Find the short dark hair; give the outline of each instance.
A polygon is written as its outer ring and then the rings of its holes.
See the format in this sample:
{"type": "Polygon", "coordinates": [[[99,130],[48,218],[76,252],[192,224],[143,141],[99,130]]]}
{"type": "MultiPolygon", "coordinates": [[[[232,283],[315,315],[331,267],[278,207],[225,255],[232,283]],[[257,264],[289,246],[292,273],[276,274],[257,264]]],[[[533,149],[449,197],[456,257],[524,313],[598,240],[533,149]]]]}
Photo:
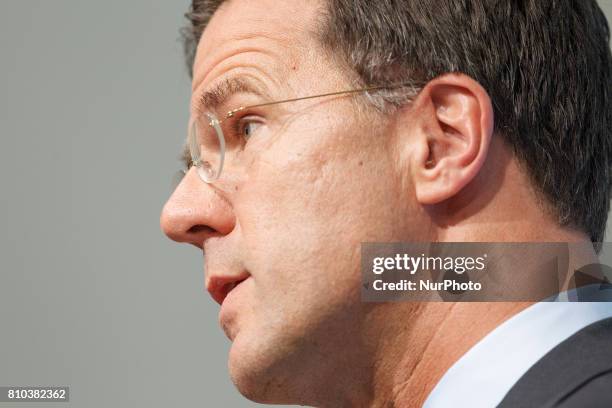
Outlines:
{"type": "MultiPolygon", "coordinates": [[[[609,46],[610,36],[608,23],[596,0],[328,0],[326,10],[321,21],[320,40],[325,47],[340,56],[344,64],[357,72],[365,85],[411,81],[424,84],[445,73],[464,73],[479,82],[490,95],[494,109],[496,134],[504,139],[526,171],[550,212],[558,219],[559,224],[584,231],[593,242],[603,242],[610,203],[612,151],[612,58],[609,46]]],[[[186,16],[192,24],[184,30],[187,63],[191,70],[197,43],[208,21],[224,0],[194,0],[186,16]]]]}

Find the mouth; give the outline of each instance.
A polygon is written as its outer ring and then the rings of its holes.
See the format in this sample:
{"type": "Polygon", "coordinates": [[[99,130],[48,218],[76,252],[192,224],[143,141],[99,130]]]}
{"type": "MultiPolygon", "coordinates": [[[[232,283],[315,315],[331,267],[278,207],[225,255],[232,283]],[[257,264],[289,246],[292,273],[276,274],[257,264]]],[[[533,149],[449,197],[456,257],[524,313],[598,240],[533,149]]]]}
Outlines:
{"type": "Polygon", "coordinates": [[[221,306],[219,312],[219,323],[222,329],[230,341],[234,341],[238,330],[237,321],[238,313],[241,308],[240,299],[238,295],[240,291],[239,287],[243,285],[241,284],[250,278],[249,275],[245,278],[239,279],[225,285],[222,287],[223,296],[220,302],[221,306]]]}
{"type": "Polygon", "coordinates": [[[222,306],[224,302],[228,295],[234,290],[242,283],[248,279],[250,277],[246,277],[239,280],[227,284],[222,287],[222,298],[220,303],[222,306]]]}
{"type": "Polygon", "coordinates": [[[230,293],[251,276],[248,272],[245,271],[239,274],[225,275],[214,275],[209,278],[206,287],[212,298],[221,306],[230,293]]]}

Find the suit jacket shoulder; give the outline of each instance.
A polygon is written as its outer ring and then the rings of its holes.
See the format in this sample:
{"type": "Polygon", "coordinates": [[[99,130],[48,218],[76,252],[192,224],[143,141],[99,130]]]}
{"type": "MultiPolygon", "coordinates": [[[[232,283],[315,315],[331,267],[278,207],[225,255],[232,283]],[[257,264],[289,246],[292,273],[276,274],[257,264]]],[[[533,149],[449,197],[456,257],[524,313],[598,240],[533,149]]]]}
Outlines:
{"type": "Polygon", "coordinates": [[[612,407],[612,317],[594,323],[579,331],[553,349],[543,357],[525,373],[506,395],[500,404],[500,408],[555,407],[565,408],[584,407],[612,407]]]}

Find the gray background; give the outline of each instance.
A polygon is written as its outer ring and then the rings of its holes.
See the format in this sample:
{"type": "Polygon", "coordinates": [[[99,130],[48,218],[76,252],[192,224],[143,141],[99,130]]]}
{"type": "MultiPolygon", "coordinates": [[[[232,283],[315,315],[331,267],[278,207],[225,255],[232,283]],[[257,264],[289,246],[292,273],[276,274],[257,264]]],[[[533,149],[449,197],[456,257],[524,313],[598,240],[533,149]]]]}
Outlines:
{"type": "MultiPolygon", "coordinates": [[[[177,33],[189,0],[87,0],[0,0],[0,293],[0,385],[70,385],[71,407],[245,407],[256,406],[242,398],[230,383],[225,365],[229,344],[216,323],[218,307],[203,290],[202,258],[194,248],[169,242],[160,231],[158,221],[161,207],[170,193],[171,175],[179,165],[177,160],[186,126],[190,86],[177,33]]],[[[600,0],[610,19],[612,15],[612,0],[600,0]]],[[[22,403],[15,407],[44,406],[22,403]]]]}

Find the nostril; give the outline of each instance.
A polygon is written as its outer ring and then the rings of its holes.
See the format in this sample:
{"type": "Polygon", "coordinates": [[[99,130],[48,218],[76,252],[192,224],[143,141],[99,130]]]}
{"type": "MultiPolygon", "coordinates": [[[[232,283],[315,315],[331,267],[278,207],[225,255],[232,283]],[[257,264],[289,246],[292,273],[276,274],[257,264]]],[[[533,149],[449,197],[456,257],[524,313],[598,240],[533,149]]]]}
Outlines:
{"type": "Polygon", "coordinates": [[[208,226],[204,225],[193,225],[188,231],[188,233],[193,234],[201,234],[203,233],[208,234],[212,234],[216,232],[214,229],[208,226]]]}

